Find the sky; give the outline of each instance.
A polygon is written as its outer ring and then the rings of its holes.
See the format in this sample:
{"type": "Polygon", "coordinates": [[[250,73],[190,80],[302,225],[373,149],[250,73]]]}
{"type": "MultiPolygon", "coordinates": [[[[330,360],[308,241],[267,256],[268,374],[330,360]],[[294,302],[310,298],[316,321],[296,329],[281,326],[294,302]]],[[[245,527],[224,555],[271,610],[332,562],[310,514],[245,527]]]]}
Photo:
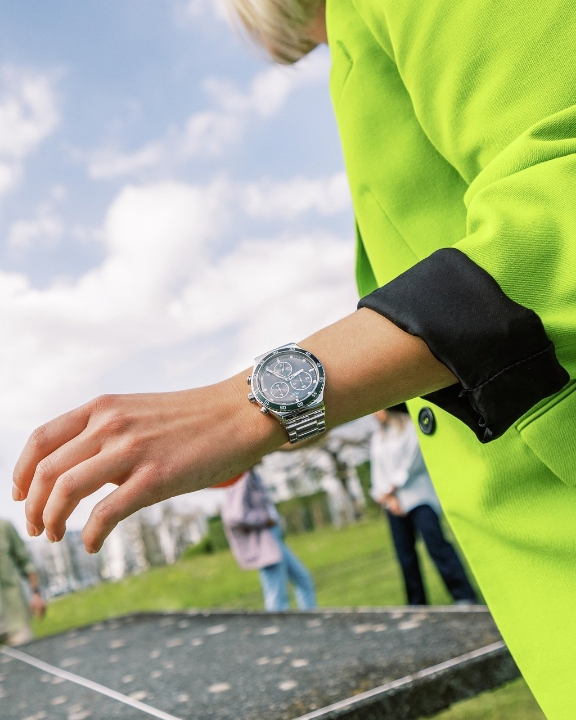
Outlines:
{"type": "MultiPolygon", "coordinates": [[[[297,340],[353,311],[357,300],[353,274],[353,222],[339,141],[328,92],[329,52],[320,47],[293,68],[273,67],[232,33],[216,0],[31,0],[0,4],[0,414],[0,512],[23,530],[23,508],[10,500],[12,468],[28,435],[36,426],[102,393],[169,391],[216,382],[250,365],[256,355],[288,341],[297,340]]],[[[83,504],[68,527],[80,527],[93,501],[83,504]]]]}

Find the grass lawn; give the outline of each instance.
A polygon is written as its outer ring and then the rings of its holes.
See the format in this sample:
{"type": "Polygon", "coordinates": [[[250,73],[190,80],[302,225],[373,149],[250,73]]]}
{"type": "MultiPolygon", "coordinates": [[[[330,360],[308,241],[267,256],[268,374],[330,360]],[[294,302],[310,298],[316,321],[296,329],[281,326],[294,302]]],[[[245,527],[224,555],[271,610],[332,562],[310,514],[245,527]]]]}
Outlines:
{"type": "MultiPolygon", "coordinates": [[[[176,610],[193,608],[232,609],[262,609],[262,599],[257,572],[241,572],[227,550],[210,555],[201,555],[112,583],[107,583],[57,599],[51,603],[45,620],[34,624],[37,636],[44,636],[126,613],[155,610],[176,610]]],[[[325,528],[311,533],[289,537],[287,542],[313,573],[316,583],[319,605],[326,607],[403,605],[404,598],[401,580],[386,523],[379,517],[340,530],[325,528]]],[[[510,720],[517,717],[523,720],[542,720],[542,716],[524,683],[519,681],[506,687],[456,705],[450,710],[437,716],[435,720],[510,720]]],[[[450,598],[426,554],[422,553],[424,575],[432,604],[450,604],[450,598]]]]}
{"type": "Polygon", "coordinates": [[[454,705],[449,709],[427,720],[545,720],[545,716],[536,703],[530,691],[523,680],[517,680],[496,690],[484,693],[470,700],[461,702],[454,705]]]}
{"type": "MultiPolygon", "coordinates": [[[[83,591],[65,596],[52,602],[46,620],[36,623],[35,630],[39,637],[122,614],[146,610],[174,610],[191,608],[248,609],[262,609],[262,600],[257,571],[245,572],[239,570],[229,551],[221,551],[214,554],[201,555],[112,583],[105,583],[83,591]]],[[[387,526],[383,519],[376,518],[339,530],[330,527],[306,534],[288,537],[288,543],[315,576],[319,605],[327,607],[403,605],[404,597],[399,570],[395,561],[387,526]]],[[[451,601],[428,557],[424,554],[423,565],[431,602],[435,604],[447,604],[451,601]]]]}

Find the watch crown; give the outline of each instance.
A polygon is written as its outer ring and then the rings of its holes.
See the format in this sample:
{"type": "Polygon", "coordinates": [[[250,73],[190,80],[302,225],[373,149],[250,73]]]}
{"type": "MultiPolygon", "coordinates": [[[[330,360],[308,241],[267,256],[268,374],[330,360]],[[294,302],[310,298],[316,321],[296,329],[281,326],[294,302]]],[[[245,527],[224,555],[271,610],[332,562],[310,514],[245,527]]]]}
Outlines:
{"type": "Polygon", "coordinates": [[[247,396],[249,401],[252,403],[256,402],[256,399],[253,393],[249,393],[247,396]]]}
{"type": "Polygon", "coordinates": [[[263,406],[263,407],[260,408],[260,411],[264,414],[269,414],[269,412],[268,408],[267,408],[263,406]]]}
{"type": "Polygon", "coordinates": [[[250,385],[252,380],[252,376],[250,374],[247,378],[247,384],[249,384],[250,385]]]}

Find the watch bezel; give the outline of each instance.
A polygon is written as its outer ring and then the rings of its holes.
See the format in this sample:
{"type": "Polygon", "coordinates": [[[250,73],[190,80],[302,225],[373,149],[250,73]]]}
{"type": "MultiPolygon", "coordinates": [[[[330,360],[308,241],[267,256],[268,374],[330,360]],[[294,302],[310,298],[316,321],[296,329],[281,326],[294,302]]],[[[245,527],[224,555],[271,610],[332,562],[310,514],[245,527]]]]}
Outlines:
{"type": "Polygon", "coordinates": [[[286,345],[271,351],[260,357],[255,364],[251,381],[252,391],[255,398],[259,404],[280,415],[287,415],[296,414],[308,407],[321,402],[325,385],[325,371],[323,365],[315,355],[299,346],[293,345],[286,345]],[[316,367],[318,375],[318,382],[314,392],[307,398],[297,403],[277,403],[270,400],[266,397],[260,387],[260,378],[263,367],[274,357],[290,351],[303,355],[310,359],[316,367]]]}

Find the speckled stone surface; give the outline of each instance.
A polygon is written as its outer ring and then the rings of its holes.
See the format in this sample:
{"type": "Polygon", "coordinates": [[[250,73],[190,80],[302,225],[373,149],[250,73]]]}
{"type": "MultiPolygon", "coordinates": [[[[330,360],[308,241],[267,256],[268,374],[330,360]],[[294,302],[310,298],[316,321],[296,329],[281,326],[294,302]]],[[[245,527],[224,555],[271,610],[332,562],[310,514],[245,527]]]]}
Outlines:
{"type": "MultiPolygon", "coordinates": [[[[291,720],[312,711],[498,641],[500,637],[488,612],[484,608],[454,609],[425,608],[413,610],[403,609],[272,614],[252,613],[190,613],[137,615],[101,623],[20,647],[22,651],[49,664],[87,678],[184,720],[291,720]]],[[[130,720],[149,717],[145,713],[10,658],[0,656],[0,720],[105,720],[119,718],[130,720]]]]}

